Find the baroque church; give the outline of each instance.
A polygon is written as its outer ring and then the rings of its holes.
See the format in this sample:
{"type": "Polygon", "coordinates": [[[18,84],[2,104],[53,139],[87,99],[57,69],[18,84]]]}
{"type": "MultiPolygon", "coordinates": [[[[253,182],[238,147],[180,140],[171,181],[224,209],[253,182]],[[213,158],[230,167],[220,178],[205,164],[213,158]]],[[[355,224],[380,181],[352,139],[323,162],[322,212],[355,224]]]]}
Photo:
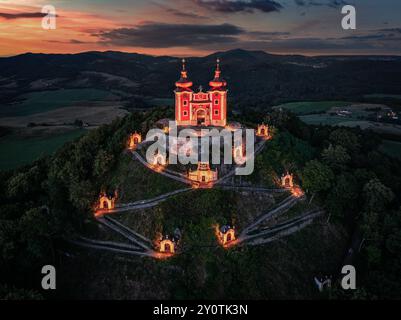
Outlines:
{"type": "Polygon", "coordinates": [[[198,92],[196,92],[192,89],[193,83],[188,76],[184,58],[182,64],[181,78],[175,83],[176,87],[175,91],[175,114],[176,124],[179,126],[210,126],[225,127],[227,123],[227,82],[221,77],[220,62],[218,58],[217,63],[214,79],[209,82],[209,90],[204,92],[201,86],[198,92]]]}

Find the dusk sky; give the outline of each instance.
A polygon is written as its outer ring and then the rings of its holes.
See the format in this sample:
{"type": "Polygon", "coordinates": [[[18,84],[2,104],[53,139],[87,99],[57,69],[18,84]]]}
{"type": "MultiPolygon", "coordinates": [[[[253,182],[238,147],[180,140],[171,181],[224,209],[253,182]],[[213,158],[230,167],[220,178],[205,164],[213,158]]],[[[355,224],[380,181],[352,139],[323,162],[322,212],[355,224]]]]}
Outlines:
{"type": "Polygon", "coordinates": [[[96,50],[104,51],[113,50],[161,55],[174,55],[178,56],[205,55],[212,52],[238,48],[264,51],[283,54],[296,53],[310,55],[343,54],[401,54],[401,0],[393,0],[231,0],[112,0],[0,0],[0,56],[8,56],[26,52],[61,53],[72,53],[96,50]],[[346,4],[355,5],[357,12],[357,30],[342,30],[341,25],[341,7],[346,4]],[[43,30],[41,26],[41,9],[43,5],[53,5],[57,11],[57,30],[43,30]]]}

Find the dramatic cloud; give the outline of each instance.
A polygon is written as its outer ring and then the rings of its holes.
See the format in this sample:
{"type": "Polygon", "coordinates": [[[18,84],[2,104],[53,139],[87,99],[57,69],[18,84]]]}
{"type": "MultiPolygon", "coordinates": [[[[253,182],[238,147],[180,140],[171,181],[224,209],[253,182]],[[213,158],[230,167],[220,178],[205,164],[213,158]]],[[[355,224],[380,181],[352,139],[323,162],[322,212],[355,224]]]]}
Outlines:
{"type": "Polygon", "coordinates": [[[67,41],[51,40],[46,41],[50,43],[69,44],[86,44],[89,42],[86,42],[74,39],[72,39],[67,41]]]}
{"type": "Polygon", "coordinates": [[[131,28],[121,28],[101,33],[96,35],[100,38],[100,42],[106,45],[115,45],[128,47],[156,48],[161,49],[177,47],[192,48],[205,51],[226,50],[237,48],[275,52],[292,52],[296,53],[311,52],[329,53],[333,51],[344,53],[351,52],[351,53],[369,51],[373,53],[382,51],[384,48],[392,50],[401,50],[401,28],[389,28],[357,33],[349,36],[333,38],[315,37],[300,37],[288,32],[260,31],[250,31],[232,24],[208,25],[182,24],[173,24],[148,22],[131,28]]]}
{"type": "Polygon", "coordinates": [[[290,34],[289,32],[273,32],[255,31],[250,31],[252,32],[247,32],[246,34],[248,37],[258,41],[265,40],[271,40],[283,38],[286,38],[291,35],[290,34]]]}
{"type": "Polygon", "coordinates": [[[153,6],[154,5],[162,9],[163,11],[168,13],[176,17],[183,18],[199,20],[207,20],[210,18],[209,17],[198,14],[195,12],[191,12],[185,11],[171,7],[168,6],[163,4],[153,2],[153,6]]]}
{"type": "MultiPolygon", "coordinates": [[[[40,21],[45,15],[41,13],[40,6],[49,2],[45,0],[0,0],[0,23],[2,22],[2,44],[0,48],[0,55],[9,55],[26,51],[39,52],[76,52],[108,49],[161,55],[202,55],[217,51],[239,48],[279,53],[324,54],[401,54],[401,30],[397,14],[401,9],[401,1],[386,0],[388,7],[377,4],[377,0],[161,0],[139,1],[116,0],[108,5],[93,7],[83,6],[82,3],[93,3],[93,0],[83,0],[76,4],[69,1],[69,6],[57,8],[60,15],[56,30],[49,32],[43,32],[40,21]],[[357,4],[358,10],[363,12],[366,19],[358,24],[357,30],[344,32],[340,26],[341,17],[340,8],[346,4],[357,4]]],[[[66,0],[55,0],[57,4],[66,0]]]]}
{"type": "Polygon", "coordinates": [[[377,44],[378,43],[382,41],[401,41],[401,28],[386,28],[388,29],[384,29],[374,30],[369,32],[361,33],[354,35],[341,38],[341,39],[357,41],[368,41],[375,40],[377,44]]]}
{"type": "Polygon", "coordinates": [[[252,0],[248,1],[242,0],[237,1],[227,0],[193,0],[200,6],[216,12],[225,13],[230,13],[243,12],[252,13],[257,10],[267,13],[280,11],[284,7],[279,3],[272,0],[252,0]]]}
{"type": "Polygon", "coordinates": [[[46,16],[48,14],[44,14],[40,12],[30,12],[12,13],[1,13],[0,11],[0,18],[4,18],[9,20],[14,19],[33,18],[42,18],[46,16]]]}
{"type": "Polygon", "coordinates": [[[332,8],[336,8],[349,4],[344,0],[328,0],[324,1],[314,0],[294,0],[297,5],[300,6],[310,7],[315,6],[327,6],[332,8]]]}
{"type": "Polygon", "coordinates": [[[237,36],[246,32],[241,28],[231,24],[209,25],[187,24],[173,24],[148,22],[132,28],[121,28],[98,34],[101,40],[105,44],[111,44],[125,46],[130,46],[150,48],[190,47],[196,47],[216,43],[224,44],[227,43],[234,43],[238,41],[237,36]]]}

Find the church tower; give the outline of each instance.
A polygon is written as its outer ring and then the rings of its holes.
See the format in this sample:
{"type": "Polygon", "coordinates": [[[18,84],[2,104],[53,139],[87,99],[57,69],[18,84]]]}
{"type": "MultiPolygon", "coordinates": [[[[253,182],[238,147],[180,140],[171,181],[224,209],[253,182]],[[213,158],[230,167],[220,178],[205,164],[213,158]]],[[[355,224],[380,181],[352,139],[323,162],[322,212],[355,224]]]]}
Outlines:
{"type": "Polygon", "coordinates": [[[212,121],[213,125],[218,126],[225,126],[227,122],[227,84],[225,80],[221,76],[220,64],[220,60],[217,58],[217,64],[214,79],[209,82],[210,88],[209,93],[212,104],[211,108],[212,114],[212,121]]]}
{"type": "Polygon", "coordinates": [[[190,114],[191,112],[190,103],[193,91],[191,87],[193,84],[188,77],[185,64],[186,62],[184,58],[182,61],[182,67],[181,76],[179,80],[175,83],[176,87],[175,92],[175,114],[177,125],[191,125],[191,118],[190,114]]]}

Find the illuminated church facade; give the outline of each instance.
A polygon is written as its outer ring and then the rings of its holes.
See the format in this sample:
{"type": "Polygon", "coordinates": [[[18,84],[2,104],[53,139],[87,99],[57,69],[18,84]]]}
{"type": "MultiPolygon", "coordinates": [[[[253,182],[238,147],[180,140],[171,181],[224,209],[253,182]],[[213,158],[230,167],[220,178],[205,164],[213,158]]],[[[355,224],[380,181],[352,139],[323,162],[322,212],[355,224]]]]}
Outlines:
{"type": "Polygon", "coordinates": [[[181,74],[181,78],[176,82],[175,97],[175,114],[176,124],[179,126],[211,126],[224,127],[227,123],[227,82],[221,77],[220,62],[218,59],[215,72],[214,79],[209,82],[210,89],[204,92],[201,86],[198,92],[196,92],[192,89],[193,83],[188,77],[185,64],[185,60],[184,59],[181,74]]]}

